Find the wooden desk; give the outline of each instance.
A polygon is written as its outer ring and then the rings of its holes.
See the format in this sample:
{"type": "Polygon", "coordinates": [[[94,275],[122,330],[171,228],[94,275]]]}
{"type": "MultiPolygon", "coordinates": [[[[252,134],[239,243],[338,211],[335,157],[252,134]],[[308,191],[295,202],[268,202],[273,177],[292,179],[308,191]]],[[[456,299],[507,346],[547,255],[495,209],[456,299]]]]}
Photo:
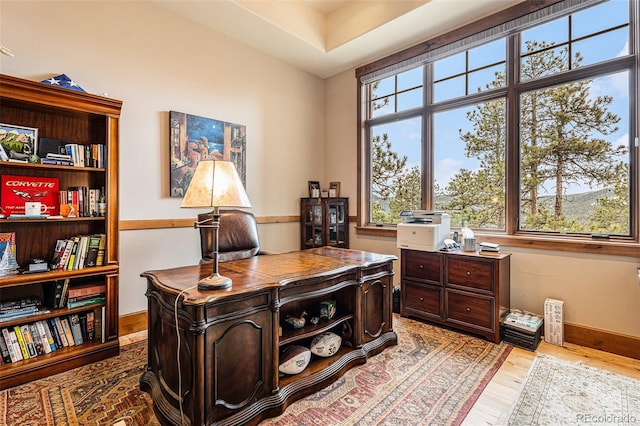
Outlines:
{"type": "Polygon", "coordinates": [[[398,342],[392,327],[392,262],[397,257],[344,249],[324,247],[298,252],[261,256],[220,264],[219,273],[234,280],[232,289],[202,292],[195,287],[199,279],[212,273],[210,264],[144,272],[148,285],[148,366],[140,381],[141,388],[151,394],[156,416],[163,425],[234,425],[257,424],[263,419],[281,414],[291,402],[324,388],[355,365],[365,363],[368,357],[398,342]],[[309,346],[313,337],[324,331],[332,331],[344,337],[339,353],[327,358],[313,356],[309,366],[301,374],[281,377],[278,371],[280,349],[292,343],[309,346]],[[336,317],[296,330],[288,330],[280,321],[288,315],[298,315],[304,310],[312,314],[323,300],[337,301],[336,317]],[[182,398],[183,423],[178,398],[182,398]],[[179,337],[179,368],[177,360],[178,333],[179,337]],[[178,296],[176,326],[176,296],[178,296]]]}

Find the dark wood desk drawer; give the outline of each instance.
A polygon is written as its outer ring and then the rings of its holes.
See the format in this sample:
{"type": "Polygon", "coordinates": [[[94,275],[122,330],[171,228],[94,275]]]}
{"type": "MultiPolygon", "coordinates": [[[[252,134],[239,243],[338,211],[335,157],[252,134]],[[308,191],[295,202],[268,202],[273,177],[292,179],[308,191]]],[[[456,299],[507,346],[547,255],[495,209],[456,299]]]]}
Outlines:
{"type": "Polygon", "coordinates": [[[495,319],[494,318],[494,311],[495,299],[489,297],[475,296],[464,294],[449,290],[447,293],[447,319],[459,323],[463,323],[467,325],[480,327],[486,330],[494,330],[495,319]]]}
{"type": "Polygon", "coordinates": [[[447,285],[454,285],[468,287],[472,289],[482,290],[493,293],[495,291],[494,284],[494,267],[493,262],[474,259],[470,259],[462,257],[454,257],[452,256],[447,259],[447,265],[448,279],[447,285]]]}
{"type": "Polygon", "coordinates": [[[429,252],[410,250],[402,250],[402,278],[420,281],[427,281],[440,286],[441,280],[441,272],[442,254],[435,252],[429,252]]]}
{"type": "Polygon", "coordinates": [[[411,283],[403,282],[401,291],[403,292],[404,304],[403,308],[406,310],[418,311],[421,313],[434,315],[441,319],[441,298],[442,288],[434,286],[424,285],[419,285],[411,283]]]}

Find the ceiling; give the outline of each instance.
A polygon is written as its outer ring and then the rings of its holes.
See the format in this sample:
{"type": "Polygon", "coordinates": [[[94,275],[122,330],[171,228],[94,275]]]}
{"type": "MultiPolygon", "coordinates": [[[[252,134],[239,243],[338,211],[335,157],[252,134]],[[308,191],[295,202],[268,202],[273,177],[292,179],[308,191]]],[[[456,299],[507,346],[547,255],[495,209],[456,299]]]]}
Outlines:
{"type": "Polygon", "coordinates": [[[321,78],[327,78],[344,71],[374,61],[511,6],[524,0],[150,0],[173,13],[182,16],[321,78]]]}

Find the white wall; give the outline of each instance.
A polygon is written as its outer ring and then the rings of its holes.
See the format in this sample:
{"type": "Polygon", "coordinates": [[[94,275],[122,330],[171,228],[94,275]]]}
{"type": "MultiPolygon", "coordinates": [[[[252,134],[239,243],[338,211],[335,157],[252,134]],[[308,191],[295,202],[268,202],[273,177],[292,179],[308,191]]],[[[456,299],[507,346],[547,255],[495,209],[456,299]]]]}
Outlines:
{"type": "MultiPolygon", "coordinates": [[[[0,72],[37,81],[62,73],[67,74],[88,92],[107,95],[123,101],[120,129],[120,220],[196,217],[201,211],[179,209],[181,199],[168,197],[169,168],[168,111],[173,110],[247,125],[247,190],[256,216],[287,216],[299,214],[299,198],[307,193],[307,180],[323,180],[324,81],[174,15],[149,2],[32,2],[4,1],[0,3],[0,41],[16,55],[12,58],[0,54],[0,72]]],[[[145,281],[138,275],[145,270],[197,263],[200,257],[198,232],[194,228],[120,231],[120,314],[146,310],[145,281]]],[[[299,249],[299,224],[260,225],[261,244],[268,251],[289,251],[299,249]]]]}
{"type": "MultiPolygon", "coordinates": [[[[299,197],[306,195],[308,180],[320,180],[325,187],[330,181],[341,181],[341,195],[350,197],[352,216],[356,214],[356,82],[353,69],[323,81],[145,2],[29,2],[1,0],[0,7],[0,41],[15,53],[14,59],[0,55],[0,72],[38,81],[65,72],[91,93],[105,93],[123,101],[120,135],[120,220],[193,217],[199,212],[179,209],[180,200],[168,197],[168,110],[174,110],[247,125],[247,188],[256,216],[283,216],[299,214],[299,197]]],[[[513,253],[511,265],[511,306],[541,313],[545,297],[565,299],[566,320],[573,323],[640,337],[640,285],[636,273],[640,259],[521,249],[503,247],[513,253]]],[[[176,229],[121,231],[120,314],[146,309],[145,282],[139,275],[142,271],[197,263],[200,254],[197,230],[186,228],[176,229]]],[[[262,246],[268,251],[287,251],[299,248],[299,224],[271,224],[259,226],[262,246]]],[[[357,236],[352,226],[350,235],[352,248],[398,254],[393,238],[357,236]]]]}
{"type": "MultiPolygon", "coordinates": [[[[522,249],[506,247],[502,249],[513,253],[511,260],[511,307],[543,314],[543,306],[545,298],[557,298],[565,301],[565,320],[571,323],[633,336],[640,336],[640,281],[637,275],[637,269],[640,265],[640,252],[636,258],[607,256],[566,252],[522,249]]],[[[356,214],[357,142],[357,83],[354,69],[326,79],[325,99],[326,128],[325,151],[325,175],[329,181],[340,180],[347,183],[345,195],[351,197],[351,216],[356,214]]],[[[352,248],[400,255],[394,239],[359,235],[352,229],[350,243],[352,248]]],[[[395,265],[396,282],[399,278],[399,265],[395,265]]]]}

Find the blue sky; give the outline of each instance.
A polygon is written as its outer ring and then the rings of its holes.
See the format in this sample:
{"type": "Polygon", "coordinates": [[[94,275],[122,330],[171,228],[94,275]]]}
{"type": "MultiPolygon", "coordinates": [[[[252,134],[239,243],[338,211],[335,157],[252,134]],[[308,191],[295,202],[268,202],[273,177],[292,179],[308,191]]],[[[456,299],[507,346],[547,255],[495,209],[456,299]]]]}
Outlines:
{"type": "MultiPolygon", "coordinates": [[[[459,137],[459,129],[465,132],[472,129],[465,115],[471,107],[437,114],[434,136],[438,142],[435,155],[435,174],[437,182],[443,189],[449,180],[461,168],[476,170],[479,164],[477,160],[464,157],[464,145],[459,137]]],[[[605,138],[615,145],[629,145],[629,78],[625,72],[598,78],[593,81],[591,95],[596,96],[607,94],[613,96],[614,100],[608,110],[621,117],[618,132],[605,138]]],[[[614,0],[572,15],[573,39],[628,22],[628,4],[626,0],[614,0]]],[[[573,45],[584,57],[582,66],[629,53],[628,27],[588,40],[577,42],[573,45]]],[[[420,165],[420,118],[385,125],[379,130],[388,134],[392,143],[392,150],[408,157],[410,165],[420,165]]],[[[559,43],[568,40],[568,25],[565,17],[522,32],[522,39],[559,43]]],[[[470,55],[470,68],[498,62],[504,58],[505,40],[497,40],[473,51],[470,55]]],[[[435,69],[435,79],[464,71],[464,61],[460,54],[437,62],[435,69]]],[[[458,81],[451,84],[444,84],[435,91],[436,100],[465,95],[459,91],[462,86],[458,81]]],[[[478,78],[470,82],[470,91],[493,80],[494,70],[503,71],[505,66],[501,65],[482,73],[477,73],[478,78]]],[[[406,95],[399,103],[406,107],[420,105],[422,90],[416,90],[406,95]]],[[[410,88],[418,84],[422,74],[416,70],[407,73],[401,83],[410,88]]],[[[591,190],[587,185],[579,185],[569,189],[568,194],[591,190]]],[[[381,84],[377,93],[388,92],[381,84]]],[[[546,189],[553,193],[553,188],[547,185],[546,189]]]]}

